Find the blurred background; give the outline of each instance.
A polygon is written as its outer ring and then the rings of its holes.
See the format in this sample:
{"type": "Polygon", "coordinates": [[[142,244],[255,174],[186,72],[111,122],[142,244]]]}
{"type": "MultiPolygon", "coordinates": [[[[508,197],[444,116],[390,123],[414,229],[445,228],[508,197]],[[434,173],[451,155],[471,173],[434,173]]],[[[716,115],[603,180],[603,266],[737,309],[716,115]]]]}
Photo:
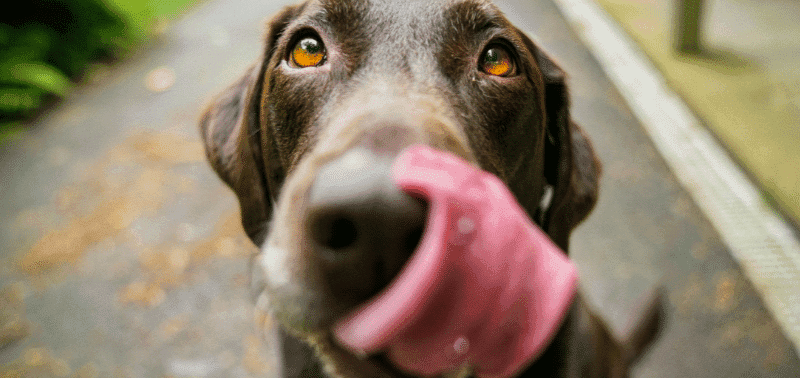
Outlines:
{"type": "Polygon", "coordinates": [[[800,95],[800,2],[791,0],[596,0],[637,41],[673,87],[718,138],[731,154],[752,176],[763,189],[765,198],[782,211],[796,227],[800,222],[800,95]]]}
{"type": "Polygon", "coordinates": [[[0,22],[0,131],[0,137],[14,130],[16,121],[34,116],[39,111],[66,95],[74,84],[97,79],[110,63],[129,56],[148,43],[151,38],[163,32],[170,22],[199,1],[195,0],[159,1],[149,0],[34,0],[4,9],[0,22]]]}
{"type": "MultiPolygon", "coordinates": [[[[204,103],[238,77],[260,55],[264,21],[291,0],[31,0],[0,11],[0,246],[0,377],[277,377],[271,340],[256,330],[247,285],[248,258],[256,251],[241,231],[235,198],[207,167],[195,125],[204,103]]],[[[798,377],[800,373],[796,344],[788,340],[716,231],[668,169],[629,108],[551,0],[497,0],[497,4],[517,26],[534,37],[569,73],[574,118],[588,131],[605,165],[601,199],[592,217],[573,234],[571,255],[579,266],[584,288],[613,325],[624,327],[642,288],[660,284],[667,290],[667,326],[659,340],[634,371],[634,377],[798,377]]],[[[800,2],[793,0],[595,0],[643,49],[670,84],[757,184],[764,198],[796,229],[800,221],[800,158],[800,2]]]]}

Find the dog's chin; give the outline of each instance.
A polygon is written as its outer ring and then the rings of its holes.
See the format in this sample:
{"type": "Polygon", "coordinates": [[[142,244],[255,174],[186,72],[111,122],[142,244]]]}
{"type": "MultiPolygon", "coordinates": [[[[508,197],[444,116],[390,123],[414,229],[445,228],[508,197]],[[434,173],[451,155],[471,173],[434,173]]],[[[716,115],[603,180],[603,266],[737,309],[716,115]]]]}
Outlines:
{"type": "Polygon", "coordinates": [[[297,314],[312,314],[321,312],[310,310],[287,311],[283,308],[270,305],[268,290],[264,290],[257,296],[255,316],[256,325],[265,336],[272,331],[275,322],[287,332],[298,339],[302,340],[314,349],[327,374],[332,377],[363,378],[411,378],[416,376],[407,374],[392,364],[385,352],[372,355],[360,355],[344,348],[333,337],[331,328],[335,317],[323,316],[311,317],[297,314]]]}
{"type": "Polygon", "coordinates": [[[338,305],[320,295],[315,295],[305,290],[296,290],[299,286],[288,281],[277,287],[271,286],[276,283],[269,283],[261,276],[253,275],[253,295],[255,299],[255,321],[258,328],[266,334],[275,326],[279,326],[291,335],[305,342],[314,348],[326,372],[332,377],[363,378],[411,378],[416,376],[404,372],[392,364],[385,352],[372,355],[361,355],[347,349],[336,342],[333,336],[332,328],[335,322],[356,307],[338,305]]]}
{"type": "MultiPolygon", "coordinates": [[[[326,356],[322,360],[326,370],[332,377],[363,378],[414,378],[419,376],[404,371],[394,365],[386,353],[379,353],[371,355],[357,355],[339,346],[328,334],[324,338],[311,341],[321,356],[326,356]]],[[[436,375],[435,378],[463,378],[472,377],[472,370],[466,366],[454,370],[436,375]]]]}
{"type": "Polygon", "coordinates": [[[328,334],[336,321],[353,308],[351,307],[344,307],[322,297],[309,293],[300,293],[293,295],[287,292],[286,287],[276,291],[266,287],[259,295],[256,303],[257,313],[267,316],[278,323],[289,333],[299,338],[308,339],[320,338],[328,334]]]}
{"type": "Polygon", "coordinates": [[[412,378],[417,376],[411,374],[407,374],[392,364],[386,353],[380,353],[372,355],[358,355],[340,346],[333,338],[329,332],[316,338],[305,339],[309,344],[313,346],[320,357],[326,373],[333,377],[362,378],[412,378]]]}
{"type": "Polygon", "coordinates": [[[318,337],[327,333],[337,319],[345,314],[349,310],[340,304],[335,303],[327,296],[309,291],[306,286],[297,282],[283,269],[271,267],[267,260],[274,251],[264,249],[262,253],[254,257],[251,266],[251,294],[256,306],[257,319],[268,318],[279,323],[287,332],[301,338],[318,337]],[[274,274],[264,274],[272,270],[274,274]]]}

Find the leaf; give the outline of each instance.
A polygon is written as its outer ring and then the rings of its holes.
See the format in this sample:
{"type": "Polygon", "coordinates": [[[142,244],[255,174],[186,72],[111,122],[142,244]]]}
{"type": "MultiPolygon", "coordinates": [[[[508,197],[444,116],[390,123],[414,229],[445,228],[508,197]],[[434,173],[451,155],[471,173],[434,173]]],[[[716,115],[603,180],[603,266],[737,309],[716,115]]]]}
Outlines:
{"type": "Polygon", "coordinates": [[[41,105],[42,92],[34,88],[0,88],[0,113],[13,114],[23,112],[37,108],[41,105]]]}
{"type": "Polygon", "coordinates": [[[70,82],[68,78],[58,70],[51,66],[40,62],[32,62],[16,63],[4,62],[0,64],[0,83],[16,84],[22,86],[30,86],[38,88],[49,93],[55,94],[62,97],[66,94],[70,87],[70,82]]]}
{"type": "Polygon", "coordinates": [[[30,61],[46,60],[48,54],[57,36],[55,31],[46,26],[37,24],[27,25],[15,33],[13,44],[28,49],[30,54],[35,57],[30,61]]]}

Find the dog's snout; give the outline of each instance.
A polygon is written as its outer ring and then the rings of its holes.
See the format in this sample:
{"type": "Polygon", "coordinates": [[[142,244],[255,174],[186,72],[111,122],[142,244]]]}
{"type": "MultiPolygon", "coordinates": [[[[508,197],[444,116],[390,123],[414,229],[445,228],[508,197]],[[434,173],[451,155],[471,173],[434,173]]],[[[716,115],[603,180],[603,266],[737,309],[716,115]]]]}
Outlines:
{"type": "Polygon", "coordinates": [[[386,286],[399,271],[416,248],[423,231],[426,215],[425,204],[398,189],[391,179],[392,157],[380,155],[367,148],[354,148],[321,167],[310,190],[306,218],[306,244],[319,261],[326,284],[337,299],[355,303],[365,300],[386,286]]]}

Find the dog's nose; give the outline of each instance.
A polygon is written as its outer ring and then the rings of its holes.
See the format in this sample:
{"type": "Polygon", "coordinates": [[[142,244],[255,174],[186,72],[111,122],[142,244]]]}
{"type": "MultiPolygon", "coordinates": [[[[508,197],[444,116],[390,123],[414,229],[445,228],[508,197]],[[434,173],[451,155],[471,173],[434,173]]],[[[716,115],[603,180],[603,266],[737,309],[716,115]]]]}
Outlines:
{"type": "Polygon", "coordinates": [[[306,245],[318,260],[326,286],[337,299],[350,304],[356,304],[369,298],[384,288],[399,271],[416,248],[422,234],[426,217],[426,208],[423,202],[399,190],[393,182],[391,176],[392,157],[366,148],[356,147],[324,165],[319,169],[309,193],[306,219],[307,231],[306,245]]]}

